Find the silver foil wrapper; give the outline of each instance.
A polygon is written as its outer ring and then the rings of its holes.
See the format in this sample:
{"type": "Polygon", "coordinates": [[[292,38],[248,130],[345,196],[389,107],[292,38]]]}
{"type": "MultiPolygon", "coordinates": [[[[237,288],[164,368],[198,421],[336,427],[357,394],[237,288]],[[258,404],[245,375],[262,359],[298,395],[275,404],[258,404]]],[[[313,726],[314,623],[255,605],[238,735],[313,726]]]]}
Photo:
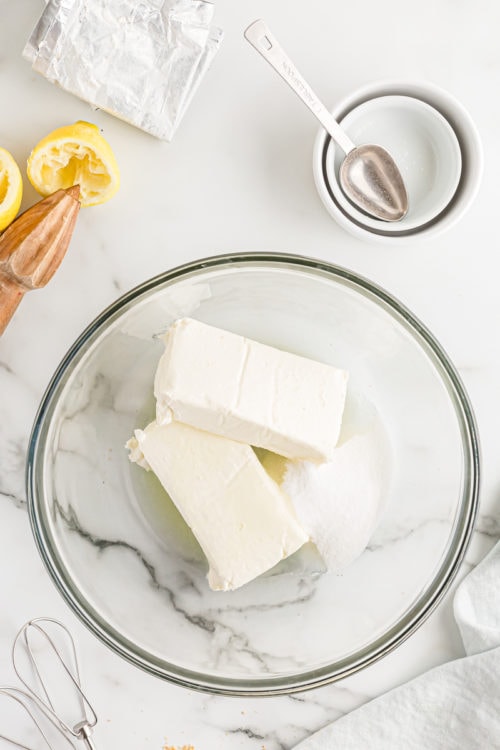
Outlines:
{"type": "Polygon", "coordinates": [[[171,140],[202,78],[218,49],[223,35],[221,30],[211,24],[215,5],[205,0],[49,0],[23,52],[35,71],[98,108],[110,113],[164,140],[171,140]]]}

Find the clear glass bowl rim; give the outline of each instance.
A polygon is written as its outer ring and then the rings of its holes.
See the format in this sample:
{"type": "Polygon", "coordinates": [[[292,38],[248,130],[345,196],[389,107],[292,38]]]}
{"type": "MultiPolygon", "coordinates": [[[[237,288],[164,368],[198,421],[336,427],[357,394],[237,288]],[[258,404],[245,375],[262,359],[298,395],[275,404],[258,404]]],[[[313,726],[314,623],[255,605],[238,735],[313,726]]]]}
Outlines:
{"type": "Polygon", "coordinates": [[[82,333],[70,348],[56,370],[42,398],[33,426],[28,448],[25,481],[30,523],[39,553],[55,586],[82,623],[113,651],[146,672],[192,690],[235,696],[266,696],[292,693],[314,688],[345,678],[377,661],[405,641],[429,616],[443,597],[457,573],[471,538],[479,502],[480,452],[478,435],[473,409],[459,375],[445,351],[426,327],[400,302],[382,288],[354,272],[321,260],[286,253],[242,252],[212,256],[173,268],[142,283],[123,295],[99,314],[82,333]],[[293,269],[332,279],[355,290],[385,309],[409,331],[437,367],[454,406],[460,426],[464,456],[464,479],[460,510],[446,555],[433,581],[402,618],[379,638],[355,654],[325,666],[291,675],[250,678],[246,680],[220,677],[191,670],[157,659],[123,637],[106,623],[92,607],[83,605],[78,594],[78,588],[60,564],[49,534],[44,527],[41,510],[44,500],[42,492],[38,492],[37,481],[43,462],[46,434],[61,390],[78,355],[85,350],[99,333],[140,298],[170,282],[196,276],[206,271],[225,267],[293,269]]]}

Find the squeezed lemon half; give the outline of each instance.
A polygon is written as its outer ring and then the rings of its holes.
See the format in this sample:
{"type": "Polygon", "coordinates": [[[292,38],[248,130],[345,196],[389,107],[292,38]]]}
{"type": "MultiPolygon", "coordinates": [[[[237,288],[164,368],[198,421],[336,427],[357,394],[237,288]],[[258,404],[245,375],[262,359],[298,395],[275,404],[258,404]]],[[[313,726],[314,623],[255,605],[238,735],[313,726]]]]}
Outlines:
{"type": "Polygon", "coordinates": [[[19,210],[22,198],[23,186],[21,173],[17,164],[12,156],[7,150],[0,148],[0,231],[6,228],[15,218],[19,210]]]}
{"type": "Polygon", "coordinates": [[[109,144],[101,134],[97,126],[87,122],[79,121],[73,124],[56,129],[40,141],[32,151],[28,160],[27,169],[28,178],[33,186],[41,195],[46,196],[60,189],[65,189],[77,184],[80,186],[80,199],[82,206],[91,206],[104,203],[116,194],[120,184],[119,168],[113,152],[109,144]]]}

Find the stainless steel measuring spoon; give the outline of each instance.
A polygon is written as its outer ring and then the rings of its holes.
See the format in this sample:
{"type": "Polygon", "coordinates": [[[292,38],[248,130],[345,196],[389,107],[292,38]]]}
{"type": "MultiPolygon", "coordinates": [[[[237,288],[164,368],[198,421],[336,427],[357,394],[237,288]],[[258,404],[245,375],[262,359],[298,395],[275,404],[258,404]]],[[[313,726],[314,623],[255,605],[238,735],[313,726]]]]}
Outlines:
{"type": "Polygon", "coordinates": [[[356,146],[350,139],[300,74],[263,21],[258,19],[245,30],[244,35],[247,40],[266,60],[307,106],[346,155],[340,167],[339,182],[349,200],[368,214],[385,221],[397,221],[403,218],[408,210],[408,198],[403,180],[398,168],[390,154],[381,146],[370,144],[356,146]]]}

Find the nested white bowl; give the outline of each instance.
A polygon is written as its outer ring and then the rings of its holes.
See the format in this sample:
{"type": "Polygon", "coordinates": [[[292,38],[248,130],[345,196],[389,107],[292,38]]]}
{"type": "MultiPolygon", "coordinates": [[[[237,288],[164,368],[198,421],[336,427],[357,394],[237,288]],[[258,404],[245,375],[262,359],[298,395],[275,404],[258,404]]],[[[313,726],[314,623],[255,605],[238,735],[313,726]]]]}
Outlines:
{"type": "Polygon", "coordinates": [[[340,187],[339,172],[344,155],[331,140],[326,156],[326,169],[330,187],[335,198],[346,213],[366,227],[391,233],[412,230],[427,224],[441,214],[451,201],[458,187],[462,168],[460,145],[453,129],[445,118],[433,107],[417,98],[406,96],[381,96],[369,100],[352,109],[341,121],[342,126],[355,144],[375,143],[384,147],[394,158],[404,179],[409,201],[409,212],[398,222],[386,222],[369,216],[357,208],[349,201],[340,187]]]}
{"type": "Polygon", "coordinates": [[[416,227],[406,229],[398,222],[389,226],[386,222],[371,226],[363,213],[360,217],[346,207],[333,190],[328,173],[328,164],[331,138],[322,127],[318,132],[313,149],[313,171],[316,188],[325,208],[335,221],[351,234],[367,242],[392,246],[410,245],[438,236],[453,227],[471,207],[478,193],[483,173],[483,151],[480,136],[473,120],[462,104],[448,92],[428,82],[414,81],[394,81],[390,80],[371,83],[356,90],[337,103],[331,112],[338,121],[343,121],[351,111],[372,100],[382,97],[410,97],[421,101],[433,108],[445,119],[454,132],[459,144],[461,161],[461,172],[458,185],[450,201],[442,211],[425,223],[416,227]]]}
{"type": "Polygon", "coordinates": [[[436,606],[457,571],[469,540],[477,505],[479,469],[478,443],[471,406],[455,369],[435,339],[411,313],[386,292],[353,273],[321,262],[296,256],[264,254],[237,254],[211,258],[170,271],[129,292],[106,310],[82,333],[58,368],[41,403],[30,442],[27,471],[29,513],[37,545],[55,585],[81,620],[109,647],[146,671],[190,688],[230,694],[263,695],[301,690],[342,678],[374,662],[406,639],[436,606]],[[235,592],[212,592],[205,579],[207,565],[192,535],[153,477],[130,464],[123,446],[135,426],[145,424],[153,412],[152,379],[163,346],[153,337],[177,318],[186,315],[349,370],[351,387],[366,395],[378,409],[391,442],[394,456],[392,483],[387,508],[365,552],[341,574],[317,573],[301,555],[235,592]]]}

